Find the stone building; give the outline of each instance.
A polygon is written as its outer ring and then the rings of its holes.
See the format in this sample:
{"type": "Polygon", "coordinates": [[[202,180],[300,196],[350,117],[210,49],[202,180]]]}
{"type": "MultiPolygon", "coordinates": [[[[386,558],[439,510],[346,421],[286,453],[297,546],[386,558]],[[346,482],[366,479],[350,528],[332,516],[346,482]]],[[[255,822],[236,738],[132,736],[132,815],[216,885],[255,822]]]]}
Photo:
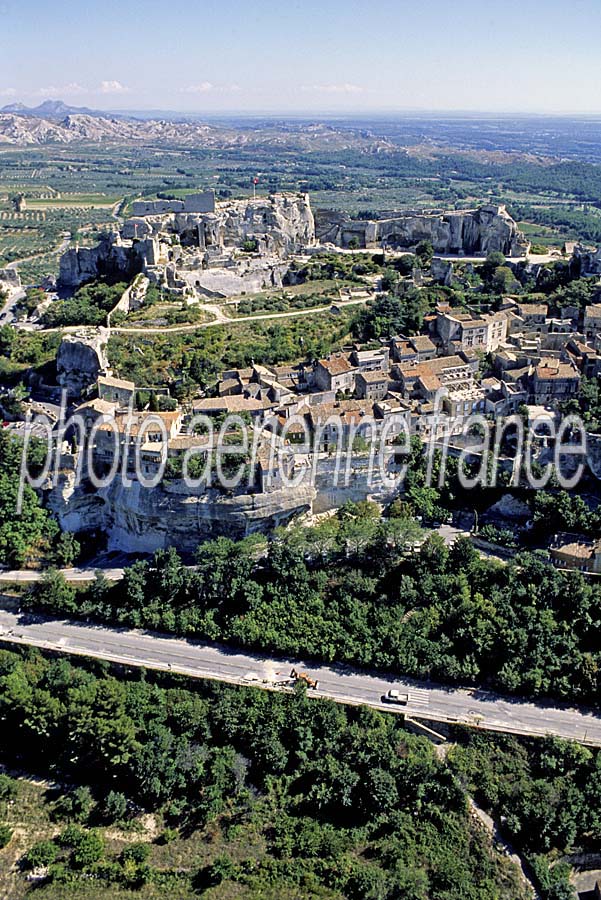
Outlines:
{"type": "Polygon", "coordinates": [[[536,404],[546,405],[566,401],[577,394],[580,386],[580,373],[572,364],[551,358],[544,358],[538,365],[534,366],[530,377],[531,391],[531,400],[536,404]]]}
{"type": "Polygon", "coordinates": [[[466,350],[478,350],[484,353],[493,352],[506,341],[508,324],[507,317],[504,312],[475,316],[471,313],[444,306],[438,308],[436,316],[436,329],[445,349],[466,350]]]}
{"type": "Polygon", "coordinates": [[[594,339],[601,334],[601,304],[593,304],[585,307],[584,324],[584,333],[587,339],[594,339]]]}
{"type": "Polygon", "coordinates": [[[135,383],[130,381],[116,378],[108,376],[99,376],[97,381],[99,398],[108,402],[116,403],[120,406],[128,406],[134,398],[135,392],[135,383]]]}
{"type": "Polygon", "coordinates": [[[601,540],[572,534],[560,533],[555,535],[549,551],[552,561],[558,568],[571,569],[598,574],[601,573],[601,540]]]}
{"type": "Polygon", "coordinates": [[[378,371],[361,371],[357,373],[355,381],[355,389],[357,397],[361,399],[376,400],[381,400],[387,395],[389,380],[388,372],[378,371]]]}
{"type": "Polygon", "coordinates": [[[345,355],[340,354],[333,356],[328,359],[324,359],[317,361],[314,372],[314,379],[317,386],[324,391],[354,391],[355,387],[356,368],[353,367],[345,355]]]}

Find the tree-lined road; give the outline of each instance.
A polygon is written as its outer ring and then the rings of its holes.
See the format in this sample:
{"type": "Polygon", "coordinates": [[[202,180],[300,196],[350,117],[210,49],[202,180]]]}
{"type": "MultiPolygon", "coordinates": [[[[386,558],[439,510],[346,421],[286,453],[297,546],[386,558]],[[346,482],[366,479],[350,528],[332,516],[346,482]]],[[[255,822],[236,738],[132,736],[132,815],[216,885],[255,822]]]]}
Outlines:
{"type": "MultiPolygon", "coordinates": [[[[65,568],[58,570],[66,582],[73,584],[80,584],[94,581],[97,573],[101,572],[108,581],[118,581],[122,579],[124,574],[124,567],[116,567],[102,568],[65,568]]],[[[10,570],[0,570],[0,585],[9,585],[22,584],[31,585],[39,582],[44,578],[46,573],[42,570],[30,570],[26,569],[10,570]]]]}
{"type": "Polygon", "coordinates": [[[523,700],[499,696],[489,692],[459,690],[382,675],[372,675],[344,666],[327,666],[241,653],[222,646],[197,643],[145,632],[123,630],[24,616],[0,609],[0,641],[29,645],[70,654],[86,656],[121,664],[176,673],[196,678],[205,678],[270,690],[291,690],[290,674],[293,667],[320,682],[317,691],[309,690],[309,695],[333,700],[341,704],[363,705],[405,713],[412,718],[475,726],[488,730],[538,736],[552,735],[601,747],[601,716],[595,711],[537,704],[523,700]],[[391,687],[410,694],[407,706],[395,706],[382,702],[382,697],[391,687]]]}

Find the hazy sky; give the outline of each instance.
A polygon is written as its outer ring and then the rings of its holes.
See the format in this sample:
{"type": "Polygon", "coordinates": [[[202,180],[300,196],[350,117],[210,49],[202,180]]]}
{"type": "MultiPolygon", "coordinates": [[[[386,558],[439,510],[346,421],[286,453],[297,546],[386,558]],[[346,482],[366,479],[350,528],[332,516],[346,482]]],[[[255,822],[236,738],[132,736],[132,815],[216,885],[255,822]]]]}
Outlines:
{"type": "Polygon", "coordinates": [[[234,111],[344,112],[416,109],[445,110],[601,112],[601,0],[547,0],[543,3],[529,0],[429,2],[332,0],[224,0],[220,2],[136,0],[0,0],[0,105],[14,101],[33,104],[50,97],[78,105],[117,109],[157,108],[203,112],[234,111]]]}

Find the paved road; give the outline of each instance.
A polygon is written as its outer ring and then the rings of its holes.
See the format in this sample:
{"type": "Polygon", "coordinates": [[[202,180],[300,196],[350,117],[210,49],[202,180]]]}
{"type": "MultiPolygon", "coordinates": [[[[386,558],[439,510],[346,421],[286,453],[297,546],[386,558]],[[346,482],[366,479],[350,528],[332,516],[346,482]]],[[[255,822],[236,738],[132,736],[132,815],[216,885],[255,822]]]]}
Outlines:
{"type": "Polygon", "coordinates": [[[0,312],[0,325],[9,324],[14,320],[14,308],[21,300],[25,299],[26,294],[24,289],[19,289],[11,292],[2,309],[0,312]]]}
{"type": "Polygon", "coordinates": [[[345,704],[360,705],[406,713],[413,718],[478,726],[489,730],[541,736],[549,734],[601,747],[601,715],[592,711],[537,705],[530,702],[501,697],[488,692],[458,690],[381,675],[375,676],[345,667],[329,667],[242,653],[223,647],[192,642],[144,632],[119,630],[38,618],[31,622],[15,613],[0,609],[0,640],[52,649],[66,653],[93,657],[123,664],[179,673],[196,678],[206,678],[236,684],[246,684],[269,690],[291,690],[290,671],[295,666],[319,681],[319,689],[308,694],[345,704]],[[408,692],[410,697],[407,707],[396,707],[382,703],[382,695],[392,687],[408,692]]]}
{"type": "MultiPolygon", "coordinates": [[[[41,580],[45,573],[38,570],[0,570],[0,584],[32,584],[41,580]]],[[[93,568],[66,568],[59,570],[67,582],[72,583],[80,583],[94,580],[97,569],[93,568]]],[[[123,577],[124,569],[120,567],[112,568],[101,568],[102,574],[110,581],[120,581],[123,577]]]]}
{"type": "MultiPolygon", "coordinates": [[[[567,259],[557,252],[548,254],[530,254],[526,256],[508,256],[506,258],[509,263],[517,263],[526,261],[533,263],[546,263],[564,260],[567,259]]],[[[471,256],[452,254],[442,254],[434,253],[435,258],[447,261],[461,263],[475,263],[480,264],[484,263],[486,259],[486,255],[471,256]]],[[[336,247],[331,252],[350,255],[373,254],[382,253],[382,247],[376,248],[363,248],[353,249],[336,247]]],[[[387,258],[400,257],[407,255],[414,256],[415,254],[413,250],[385,248],[385,253],[387,258]]]]}

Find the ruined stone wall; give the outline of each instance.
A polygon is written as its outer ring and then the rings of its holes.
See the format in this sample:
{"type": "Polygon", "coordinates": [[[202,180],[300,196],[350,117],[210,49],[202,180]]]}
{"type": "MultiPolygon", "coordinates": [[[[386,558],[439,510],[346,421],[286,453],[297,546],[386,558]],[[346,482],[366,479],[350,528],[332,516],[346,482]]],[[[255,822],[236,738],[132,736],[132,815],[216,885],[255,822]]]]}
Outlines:
{"type": "Polygon", "coordinates": [[[317,210],[315,214],[316,236],[321,243],[329,242],[341,247],[347,247],[354,241],[362,248],[376,248],[385,245],[390,248],[412,250],[422,239],[432,242],[435,253],[454,255],[484,255],[492,251],[499,251],[508,256],[520,256],[526,252],[528,245],[527,240],[503,206],[497,207],[484,207],[469,211],[451,211],[439,214],[401,214],[395,218],[374,220],[352,220],[347,214],[328,210],[317,210]]]}

